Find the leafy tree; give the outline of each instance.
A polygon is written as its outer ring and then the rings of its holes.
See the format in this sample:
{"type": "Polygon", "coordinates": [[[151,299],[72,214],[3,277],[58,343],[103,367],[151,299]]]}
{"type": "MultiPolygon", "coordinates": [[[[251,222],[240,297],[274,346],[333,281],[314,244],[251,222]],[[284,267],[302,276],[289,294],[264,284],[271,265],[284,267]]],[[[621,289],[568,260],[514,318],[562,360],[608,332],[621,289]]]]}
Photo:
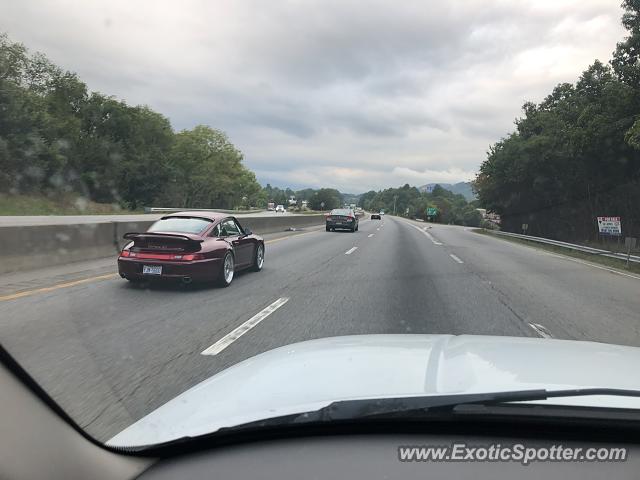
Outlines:
{"type": "Polygon", "coordinates": [[[323,188],[316,191],[309,201],[310,208],[314,210],[329,210],[341,207],[341,197],[340,192],[334,189],[327,188],[323,188]]]}
{"type": "Polygon", "coordinates": [[[199,126],[190,131],[174,133],[167,118],[145,106],[133,106],[96,92],[89,93],[85,84],[73,73],[62,70],[40,54],[30,55],[23,45],[11,42],[6,35],[0,35],[0,164],[0,193],[24,193],[57,195],[62,192],[73,192],[99,202],[118,202],[127,207],[134,208],[159,202],[176,207],[232,207],[265,202],[265,196],[254,175],[242,165],[242,155],[222,132],[206,126],[199,126]]]}
{"type": "Polygon", "coordinates": [[[569,240],[582,240],[596,235],[595,217],[599,215],[622,215],[625,234],[637,234],[640,221],[640,211],[632,205],[640,200],[640,127],[638,123],[640,108],[640,68],[638,48],[640,44],[639,1],[627,0],[622,4],[626,11],[622,21],[630,35],[616,47],[610,66],[596,61],[582,74],[575,84],[559,84],[541,104],[526,103],[523,107],[523,117],[516,121],[516,131],[491,147],[474,183],[481,205],[502,215],[502,228],[518,232],[522,223],[528,223],[531,234],[569,240]]]}

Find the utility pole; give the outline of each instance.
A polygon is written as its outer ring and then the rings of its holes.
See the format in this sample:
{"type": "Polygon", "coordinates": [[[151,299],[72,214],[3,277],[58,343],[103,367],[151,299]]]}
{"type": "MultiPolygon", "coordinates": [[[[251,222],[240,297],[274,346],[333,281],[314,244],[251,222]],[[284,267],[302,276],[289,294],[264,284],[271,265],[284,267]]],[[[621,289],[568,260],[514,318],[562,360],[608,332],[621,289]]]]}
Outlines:
{"type": "Polygon", "coordinates": [[[398,195],[394,195],[394,202],[393,213],[395,216],[396,212],[396,202],[398,198],[398,195]]]}

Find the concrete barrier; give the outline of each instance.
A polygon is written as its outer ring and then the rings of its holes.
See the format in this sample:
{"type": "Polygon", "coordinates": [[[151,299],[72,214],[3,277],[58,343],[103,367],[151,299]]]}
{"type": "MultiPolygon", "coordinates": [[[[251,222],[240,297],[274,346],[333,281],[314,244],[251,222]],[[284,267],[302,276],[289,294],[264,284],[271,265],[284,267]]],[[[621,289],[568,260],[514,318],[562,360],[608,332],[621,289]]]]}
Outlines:
{"type": "MultiPolygon", "coordinates": [[[[127,242],[122,238],[125,233],[146,231],[153,222],[149,221],[132,222],[84,223],[78,224],[22,226],[10,226],[0,227],[0,274],[5,273],[60,265],[78,261],[114,256],[127,242]]],[[[324,222],[324,215],[310,215],[292,216],[285,215],[270,217],[246,217],[238,219],[243,227],[248,227],[256,234],[276,233],[291,228],[301,228],[320,225],[324,222]]]]}

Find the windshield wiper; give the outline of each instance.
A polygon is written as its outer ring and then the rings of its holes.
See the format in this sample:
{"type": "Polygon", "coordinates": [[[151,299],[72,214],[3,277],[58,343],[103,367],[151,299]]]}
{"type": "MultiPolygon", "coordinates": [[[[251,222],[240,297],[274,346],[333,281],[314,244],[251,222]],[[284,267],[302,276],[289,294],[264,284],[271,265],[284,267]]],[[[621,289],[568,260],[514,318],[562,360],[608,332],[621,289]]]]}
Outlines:
{"type": "Polygon", "coordinates": [[[430,412],[452,412],[457,407],[467,405],[503,405],[515,402],[523,402],[572,397],[604,395],[605,396],[640,397],[640,390],[604,388],[578,388],[580,389],[548,390],[542,389],[500,392],[465,394],[365,399],[337,401],[317,410],[313,411],[270,418],[233,427],[224,428],[218,431],[232,431],[247,428],[303,424],[365,419],[413,417],[430,412]]]}
{"type": "MultiPolygon", "coordinates": [[[[470,405],[485,406],[508,406],[518,401],[517,406],[532,407],[525,402],[561,398],[591,396],[611,396],[640,398],[640,390],[604,388],[578,388],[580,389],[548,390],[542,389],[466,394],[460,394],[364,399],[336,401],[318,410],[273,417],[222,428],[208,434],[195,437],[186,436],[152,446],[124,448],[128,451],[146,451],[155,449],[170,448],[183,444],[187,444],[197,439],[223,438],[227,435],[233,435],[273,428],[304,426],[311,424],[326,424],[365,420],[419,419],[426,418],[431,413],[436,415],[454,413],[457,407],[470,405]]],[[[636,420],[635,411],[633,417],[627,417],[632,420],[636,420]]]]}

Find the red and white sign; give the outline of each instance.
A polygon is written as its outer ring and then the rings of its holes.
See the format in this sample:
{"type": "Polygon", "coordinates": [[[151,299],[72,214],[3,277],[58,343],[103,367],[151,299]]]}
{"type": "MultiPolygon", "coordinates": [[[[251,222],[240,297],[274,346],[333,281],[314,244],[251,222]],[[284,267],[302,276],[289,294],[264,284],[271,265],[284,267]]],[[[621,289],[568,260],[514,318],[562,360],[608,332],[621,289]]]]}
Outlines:
{"type": "Polygon", "coordinates": [[[600,234],[604,235],[621,236],[621,217],[597,217],[598,227],[600,234]]]}

